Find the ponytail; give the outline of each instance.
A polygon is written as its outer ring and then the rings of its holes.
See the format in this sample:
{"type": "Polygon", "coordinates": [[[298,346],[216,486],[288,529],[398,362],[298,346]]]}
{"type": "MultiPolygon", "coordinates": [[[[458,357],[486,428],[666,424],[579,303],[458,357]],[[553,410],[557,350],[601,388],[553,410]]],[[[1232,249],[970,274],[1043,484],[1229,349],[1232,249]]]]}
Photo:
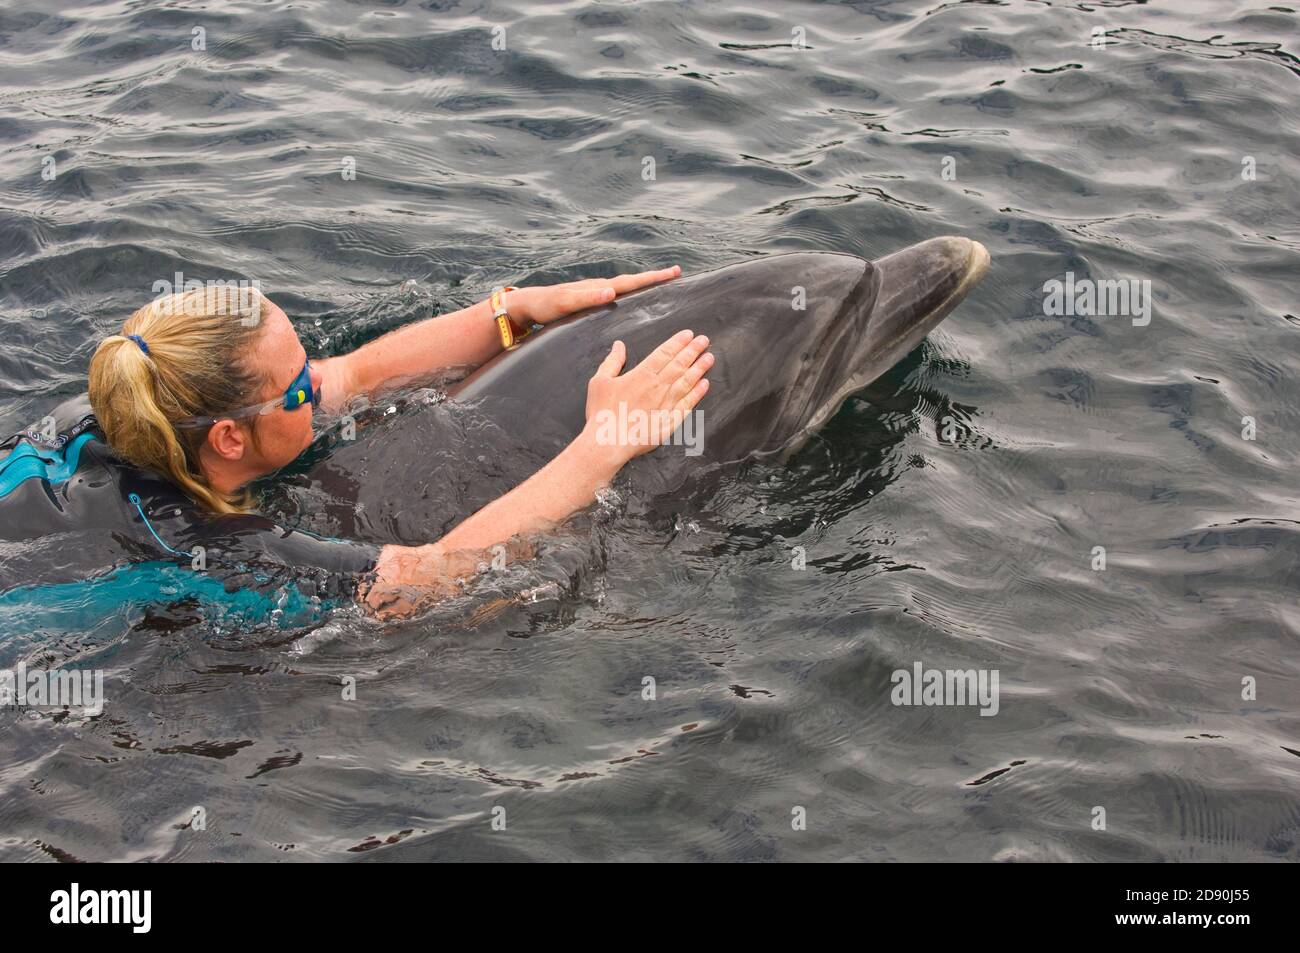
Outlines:
{"type": "Polygon", "coordinates": [[[215,286],[163,297],[137,311],[125,321],[121,333],[102,340],[90,362],[89,393],[92,408],[114,452],[129,462],[163,474],[209,511],[221,514],[247,511],[252,503],[248,493],[225,494],[212,489],[199,465],[199,452],[207,430],[178,429],[173,423],[183,418],[218,413],[248,404],[262,383],[245,361],[261,331],[262,297],[255,289],[215,286]]]}

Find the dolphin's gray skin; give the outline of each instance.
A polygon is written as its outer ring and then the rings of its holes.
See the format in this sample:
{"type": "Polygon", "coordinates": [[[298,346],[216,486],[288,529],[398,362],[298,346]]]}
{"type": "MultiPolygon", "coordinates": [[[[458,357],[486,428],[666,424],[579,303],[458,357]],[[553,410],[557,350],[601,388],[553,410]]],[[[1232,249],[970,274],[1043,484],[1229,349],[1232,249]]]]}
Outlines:
{"type": "Polygon", "coordinates": [[[552,438],[566,442],[581,430],[585,419],[586,381],[619,338],[627,344],[629,370],[672,334],[684,328],[709,336],[716,363],[708,375],[711,388],[699,406],[703,453],[692,457],[679,445],[664,446],[630,464],[638,485],[654,491],[677,488],[691,473],[713,464],[791,452],[828,419],[848,397],[893,367],[951,312],[986,271],[990,256],[981,244],[960,237],[942,237],[923,242],[874,262],[844,254],[802,253],[766,257],[675,280],[619,298],[608,306],[546,326],[516,349],[492,360],[450,392],[456,400],[479,402],[484,411],[502,410],[498,425],[525,433],[538,414],[562,424],[552,438]],[[804,310],[794,307],[801,287],[804,310]]]}
{"type": "Polygon", "coordinates": [[[906,356],[962,299],[987,269],[989,257],[982,245],[963,238],[935,238],[873,262],[844,254],[800,253],[759,258],[638,291],[600,308],[546,326],[451,389],[452,400],[426,407],[408,406],[362,427],[355,442],[336,442],[327,455],[303,461],[305,500],[264,500],[290,523],[325,507],[329,516],[316,528],[329,535],[416,544],[433,541],[479,508],[513,488],[551,459],[581,431],[585,421],[586,384],[617,338],[627,343],[627,370],[682,328],[709,335],[716,363],[708,375],[711,387],[698,408],[703,420],[703,454],[690,457],[683,446],[669,444],[636,459],[625,468],[639,501],[665,511],[695,492],[694,477],[715,473],[719,463],[792,452],[854,392],[863,388],[906,356]],[[805,310],[793,308],[797,288],[804,288],[805,310]]]}

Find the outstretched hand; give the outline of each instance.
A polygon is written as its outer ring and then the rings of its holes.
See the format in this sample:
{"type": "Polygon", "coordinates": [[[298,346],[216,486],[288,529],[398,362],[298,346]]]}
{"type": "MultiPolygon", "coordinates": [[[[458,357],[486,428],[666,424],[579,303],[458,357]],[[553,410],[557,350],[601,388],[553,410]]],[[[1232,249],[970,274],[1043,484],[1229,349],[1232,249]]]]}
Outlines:
{"type": "Polygon", "coordinates": [[[617,341],[589,382],[586,410],[588,428],[594,427],[597,443],[610,447],[618,463],[624,463],[666,442],[708,391],[709,382],[705,376],[715,363],[708,337],[683,330],[667,340],[635,367],[621,374],[628,356],[623,341],[617,341]],[[623,431],[618,422],[641,419],[646,426],[632,426],[623,431]]]}
{"type": "Polygon", "coordinates": [[[574,313],[609,303],[617,296],[681,276],[680,265],[664,269],[617,276],[609,279],[588,279],[547,286],[522,287],[508,293],[507,306],[512,317],[520,320],[544,325],[574,313]]]}

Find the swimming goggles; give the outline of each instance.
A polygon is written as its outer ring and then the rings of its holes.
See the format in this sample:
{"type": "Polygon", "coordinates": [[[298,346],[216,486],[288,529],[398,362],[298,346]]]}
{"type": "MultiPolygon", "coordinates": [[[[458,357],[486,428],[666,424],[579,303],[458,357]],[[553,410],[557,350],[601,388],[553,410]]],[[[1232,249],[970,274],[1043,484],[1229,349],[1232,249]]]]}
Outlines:
{"type": "Polygon", "coordinates": [[[241,419],[268,414],[276,408],[282,408],[289,411],[295,410],[310,402],[313,408],[319,407],[320,393],[312,387],[310,360],[308,359],[301,371],[290,385],[283,396],[266,402],[210,416],[187,417],[174,422],[174,426],[183,429],[194,429],[207,427],[222,419],[241,419]]]}

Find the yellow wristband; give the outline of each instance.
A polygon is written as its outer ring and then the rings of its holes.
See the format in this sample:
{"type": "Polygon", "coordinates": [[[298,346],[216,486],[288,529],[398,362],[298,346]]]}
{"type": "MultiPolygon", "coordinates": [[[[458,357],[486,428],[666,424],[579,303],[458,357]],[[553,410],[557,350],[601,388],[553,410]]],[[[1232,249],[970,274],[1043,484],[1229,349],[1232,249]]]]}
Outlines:
{"type": "Polygon", "coordinates": [[[489,304],[503,345],[503,349],[509,350],[532,331],[531,325],[523,331],[519,331],[512,322],[506,308],[506,292],[518,290],[512,286],[505,286],[494,289],[489,300],[489,304]]]}

